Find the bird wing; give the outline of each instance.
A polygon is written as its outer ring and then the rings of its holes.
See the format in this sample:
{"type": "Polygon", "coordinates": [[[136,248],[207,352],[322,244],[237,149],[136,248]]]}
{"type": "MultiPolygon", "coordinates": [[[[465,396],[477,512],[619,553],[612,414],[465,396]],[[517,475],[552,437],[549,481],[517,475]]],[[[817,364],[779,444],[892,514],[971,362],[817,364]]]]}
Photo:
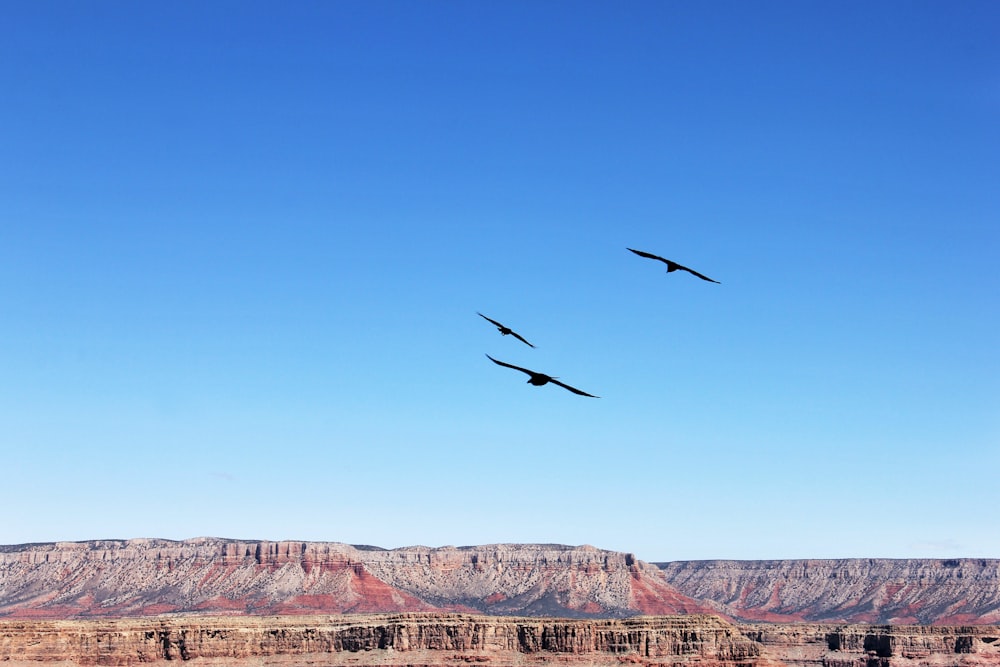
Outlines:
{"type": "Polygon", "coordinates": [[[585,392],[559,381],[553,378],[550,378],[549,382],[560,386],[576,394],[589,397],[599,398],[599,397],[585,392]]]}
{"type": "Polygon", "coordinates": [[[529,342],[519,334],[517,332],[511,331],[511,335],[512,335],[529,346],[533,348],[535,347],[534,345],[529,342]]]}
{"type": "Polygon", "coordinates": [[[529,375],[532,376],[536,375],[536,373],[527,369],[494,359],[490,355],[486,354],[487,357],[496,364],[520,371],[529,375]]]}
{"type": "Polygon", "coordinates": [[[669,260],[654,254],[638,250],[627,248],[627,249],[636,254],[643,257],[660,261],[665,263],[670,264],[669,260]]]}
{"type": "Polygon", "coordinates": [[[505,326],[500,323],[486,316],[481,313],[477,312],[477,314],[498,327],[502,328],[505,326]]]}
{"type": "Polygon", "coordinates": [[[681,265],[677,265],[680,269],[688,272],[706,281],[721,284],[720,282],[712,279],[700,273],[689,268],[685,267],[681,265]]]}

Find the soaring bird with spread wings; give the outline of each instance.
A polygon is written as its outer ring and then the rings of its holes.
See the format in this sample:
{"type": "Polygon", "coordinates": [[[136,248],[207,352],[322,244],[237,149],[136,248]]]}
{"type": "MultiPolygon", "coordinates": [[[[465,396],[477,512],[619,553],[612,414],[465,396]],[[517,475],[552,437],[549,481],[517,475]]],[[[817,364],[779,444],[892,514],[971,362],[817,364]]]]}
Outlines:
{"type": "Polygon", "coordinates": [[[520,371],[530,376],[527,382],[535,386],[541,386],[550,383],[560,386],[576,394],[589,397],[599,398],[599,397],[582,391],[559,381],[554,377],[533,371],[494,359],[487,354],[486,356],[496,364],[520,371]]]}
{"type": "Polygon", "coordinates": [[[719,284],[721,283],[691,269],[680,264],[654,254],[629,248],[626,249],[642,257],[657,260],[667,264],[667,273],[679,270],[685,271],[703,280],[719,284]]]}
{"type": "Polygon", "coordinates": [[[519,334],[508,327],[482,314],[477,312],[478,316],[479,315],[497,327],[498,331],[504,336],[511,335],[534,349],[534,346],[519,334]]]}

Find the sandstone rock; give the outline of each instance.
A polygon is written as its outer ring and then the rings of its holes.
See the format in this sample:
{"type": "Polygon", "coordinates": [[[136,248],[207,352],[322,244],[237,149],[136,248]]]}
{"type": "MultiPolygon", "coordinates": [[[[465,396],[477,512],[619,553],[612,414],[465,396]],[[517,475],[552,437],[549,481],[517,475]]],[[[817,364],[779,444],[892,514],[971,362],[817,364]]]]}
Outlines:
{"type": "Polygon", "coordinates": [[[775,657],[790,665],[821,665],[825,667],[926,667],[1000,665],[1000,626],[927,626],[789,624],[759,624],[739,625],[746,636],[761,645],[762,655],[775,657]]]}
{"type": "Polygon", "coordinates": [[[641,613],[696,613],[712,609],[680,594],[664,580],[658,569],[630,555],[593,548],[550,545],[491,545],[479,547],[411,548],[398,549],[358,548],[339,543],[255,542],[202,538],[180,542],[150,539],[26,545],[0,548],[0,616],[31,618],[73,618],[93,616],[132,616],[182,612],[249,614],[355,613],[434,610],[573,617],[625,617],[641,613]]]}
{"type": "Polygon", "coordinates": [[[735,618],[776,622],[804,621],[890,624],[994,624],[1000,622],[1000,559],[841,559],[833,560],[760,561],[695,561],[658,564],[668,581],[681,592],[696,599],[715,603],[735,618]]]}
{"type": "Polygon", "coordinates": [[[933,560],[898,560],[704,561],[648,564],[629,554],[582,546],[504,544],[466,547],[380,549],[335,543],[263,542],[202,538],[183,541],[145,539],[0,546],[0,617],[49,618],[121,617],[186,612],[245,615],[432,611],[587,618],[623,618],[640,614],[710,613],[743,621],[969,625],[1000,623],[1000,561],[979,559],[933,560]]]}
{"type": "Polygon", "coordinates": [[[412,665],[449,667],[468,664],[495,667],[522,665],[611,666],[790,667],[979,667],[1000,665],[1000,626],[953,627],[792,624],[761,624],[733,625],[717,617],[696,615],[618,619],[556,619],[412,613],[332,616],[227,617],[175,616],[77,621],[0,620],[0,662],[9,667],[69,667],[99,665],[128,666],[179,660],[197,665],[262,665],[395,666],[412,665]]]}
{"type": "Polygon", "coordinates": [[[485,617],[481,616],[404,614],[396,615],[297,617],[169,617],[91,621],[0,621],[0,661],[11,667],[50,665],[130,665],[178,660],[210,665],[237,664],[414,665],[561,663],[583,665],[656,664],[747,667],[759,664],[760,647],[722,619],[699,615],[617,620],[587,620],[485,617]]]}

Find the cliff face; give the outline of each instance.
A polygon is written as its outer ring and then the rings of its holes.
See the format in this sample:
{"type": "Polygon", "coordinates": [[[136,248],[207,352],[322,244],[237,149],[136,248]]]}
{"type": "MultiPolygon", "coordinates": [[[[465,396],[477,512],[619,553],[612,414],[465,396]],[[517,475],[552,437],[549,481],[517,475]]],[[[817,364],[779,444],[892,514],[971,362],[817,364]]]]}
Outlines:
{"type": "Polygon", "coordinates": [[[31,618],[74,618],[92,616],[135,616],[182,612],[271,615],[277,614],[391,612],[435,610],[572,617],[624,617],[637,614],[694,613],[710,610],[667,585],[658,569],[624,553],[550,545],[504,545],[434,549],[419,547],[391,550],[360,548],[338,543],[250,542],[208,538],[178,542],[155,539],[26,545],[0,548],[0,616],[31,618]]]}
{"type": "Polygon", "coordinates": [[[892,624],[992,624],[1000,622],[1000,560],[990,559],[844,559],[840,560],[756,561],[695,561],[658,564],[668,582],[688,596],[715,603],[737,618],[775,622],[795,622],[799,621],[892,624]]]}
{"type": "Polygon", "coordinates": [[[623,659],[634,664],[695,663],[703,667],[759,665],[759,645],[719,618],[698,615],[620,620],[551,620],[443,615],[408,614],[343,617],[170,618],[103,621],[0,621],[0,661],[13,667],[43,663],[69,665],[127,665],[173,660],[210,664],[337,665],[442,665],[475,663],[495,665],[566,663],[585,665],[621,665],[623,659]]]}
{"type": "Polygon", "coordinates": [[[494,545],[465,547],[382,549],[333,543],[253,542],[206,538],[178,542],[156,539],[0,546],[0,617],[47,619],[138,616],[177,613],[240,615],[415,612],[432,611],[583,618],[621,618],[642,614],[711,613],[742,621],[957,625],[1000,623],[1000,560],[890,560],[700,561],[647,564],[626,553],[556,545],[494,545]]]}
{"type": "Polygon", "coordinates": [[[973,667],[1000,664],[1000,626],[952,628],[917,626],[732,625],[716,617],[697,615],[619,619],[547,619],[434,614],[348,616],[214,617],[163,617],[77,621],[0,620],[0,662],[10,667],[126,666],[187,660],[196,665],[348,666],[455,666],[477,664],[489,667],[561,664],[600,667],[625,665],[723,667],[973,667]]]}
{"type": "Polygon", "coordinates": [[[712,611],[710,607],[681,594],[665,582],[658,568],[638,560],[631,554],[601,550],[590,546],[570,547],[555,545],[489,545],[489,546],[416,550],[412,548],[364,553],[366,567],[382,581],[422,599],[443,606],[454,606],[497,614],[523,614],[573,617],[645,614],[696,613],[712,611]]]}
{"type": "Polygon", "coordinates": [[[759,644],[762,655],[771,657],[783,664],[791,665],[831,667],[901,667],[905,666],[970,667],[982,665],[1000,665],[1000,626],[897,626],[794,624],[745,624],[740,626],[744,635],[759,644]]]}

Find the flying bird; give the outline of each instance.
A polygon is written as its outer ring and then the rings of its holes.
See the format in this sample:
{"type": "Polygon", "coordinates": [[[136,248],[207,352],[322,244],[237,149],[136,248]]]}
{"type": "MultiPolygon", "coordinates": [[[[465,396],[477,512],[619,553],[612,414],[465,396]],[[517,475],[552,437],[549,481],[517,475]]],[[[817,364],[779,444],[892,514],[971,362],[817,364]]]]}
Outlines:
{"type": "Polygon", "coordinates": [[[626,249],[642,257],[657,260],[667,264],[667,273],[679,270],[686,271],[697,277],[710,282],[721,284],[721,283],[691,269],[680,264],[654,254],[629,248],[626,249]]]}
{"type": "Polygon", "coordinates": [[[527,374],[530,376],[527,382],[535,386],[542,386],[550,382],[566,389],[576,394],[589,397],[599,398],[599,397],[582,391],[559,381],[554,377],[497,360],[491,357],[487,354],[486,356],[496,364],[517,370],[527,374]]]}
{"type": "Polygon", "coordinates": [[[534,346],[520,335],[504,325],[478,312],[476,313],[494,325],[495,325],[500,333],[505,336],[512,335],[519,340],[531,347],[534,348],[534,346]]]}

